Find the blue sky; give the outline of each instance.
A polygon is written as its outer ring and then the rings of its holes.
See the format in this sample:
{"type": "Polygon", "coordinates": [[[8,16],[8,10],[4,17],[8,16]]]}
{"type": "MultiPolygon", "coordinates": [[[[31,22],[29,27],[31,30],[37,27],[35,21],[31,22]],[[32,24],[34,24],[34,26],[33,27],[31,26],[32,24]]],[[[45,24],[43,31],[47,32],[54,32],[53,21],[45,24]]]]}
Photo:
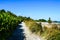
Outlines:
{"type": "Polygon", "coordinates": [[[17,15],[25,16],[30,17],[34,19],[46,19],[47,20],[50,16],[52,20],[55,20],[60,21],[60,0],[0,0],[0,9],[3,9],[8,10],[12,12],[17,15]]]}

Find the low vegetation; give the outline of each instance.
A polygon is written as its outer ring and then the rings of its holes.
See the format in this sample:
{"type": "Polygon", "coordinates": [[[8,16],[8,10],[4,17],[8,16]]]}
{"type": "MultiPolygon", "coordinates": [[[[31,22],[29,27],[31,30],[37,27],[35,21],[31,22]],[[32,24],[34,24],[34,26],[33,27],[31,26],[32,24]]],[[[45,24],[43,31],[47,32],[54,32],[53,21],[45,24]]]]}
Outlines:
{"type": "Polygon", "coordinates": [[[60,30],[53,28],[46,28],[46,30],[40,35],[43,37],[47,40],[60,40],[59,36],[60,38],[60,30]]]}
{"type": "Polygon", "coordinates": [[[25,23],[27,26],[31,31],[31,32],[39,35],[41,35],[39,34],[43,32],[42,27],[39,23],[38,25],[34,20],[25,20],[25,23]]]}
{"type": "MultiPolygon", "coordinates": [[[[47,26],[43,27],[42,27],[41,23],[39,24],[35,23],[37,22],[33,20],[25,20],[25,22],[27,26],[28,28],[29,26],[29,28],[32,32],[37,34],[41,36],[43,38],[47,40],[60,40],[60,31],[57,26],[57,24],[52,24],[52,27],[50,28],[45,27],[47,26]]],[[[49,18],[48,24],[49,22],[50,24],[51,26],[51,22],[49,18]]]]}

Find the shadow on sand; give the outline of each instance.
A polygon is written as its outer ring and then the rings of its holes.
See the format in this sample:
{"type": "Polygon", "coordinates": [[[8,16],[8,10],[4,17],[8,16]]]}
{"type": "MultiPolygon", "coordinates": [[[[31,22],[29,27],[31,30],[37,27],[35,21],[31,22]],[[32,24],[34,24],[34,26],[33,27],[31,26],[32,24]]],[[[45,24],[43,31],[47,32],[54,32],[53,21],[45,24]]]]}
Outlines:
{"type": "Polygon", "coordinates": [[[18,26],[14,31],[12,35],[8,40],[24,40],[25,37],[23,32],[25,31],[23,29],[19,29],[23,26],[22,25],[18,25],[18,26]]]}

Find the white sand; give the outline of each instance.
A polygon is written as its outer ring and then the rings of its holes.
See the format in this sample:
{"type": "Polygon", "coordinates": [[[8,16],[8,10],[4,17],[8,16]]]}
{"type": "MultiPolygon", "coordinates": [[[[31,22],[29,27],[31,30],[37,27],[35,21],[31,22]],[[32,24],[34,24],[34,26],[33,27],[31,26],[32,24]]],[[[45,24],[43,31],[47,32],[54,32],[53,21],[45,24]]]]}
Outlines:
{"type": "MultiPolygon", "coordinates": [[[[26,40],[43,40],[38,36],[36,35],[31,33],[28,28],[28,26],[27,28],[24,22],[23,21],[21,25],[23,26],[22,29],[24,29],[25,37],[26,35],[26,40]]],[[[20,29],[21,29],[21,28],[20,27],[20,29]]]]}

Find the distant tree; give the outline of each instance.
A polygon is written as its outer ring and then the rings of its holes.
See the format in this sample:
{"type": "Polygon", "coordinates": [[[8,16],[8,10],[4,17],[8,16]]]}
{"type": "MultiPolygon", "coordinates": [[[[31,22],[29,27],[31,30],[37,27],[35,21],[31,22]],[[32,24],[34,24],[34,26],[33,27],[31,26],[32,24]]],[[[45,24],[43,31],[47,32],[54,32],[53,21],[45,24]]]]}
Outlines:
{"type": "Polygon", "coordinates": [[[6,12],[10,14],[8,15],[11,15],[15,17],[18,17],[16,15],[9,11],[6,12]]]}
{"type": "Polygon", "coordinates": [[[34,21],[41,22],[48,22],[44,19],[38,19],[40,20],[36,20],[34,21]]]}
{"type": "Polygon", "coordinates": [[[43,22],[47,22],[46,21],[45,19],[39,19],[39,21],[43,22]]]}
{"type": "Polygon", "coordinates": [[[30,18],[31,17],[26,18],[29,20],[30,18]]]}
{"type": "Polygon", "coordinates": [[[3,8],[1,11],[0,9],[0,13],[5,13],[5,10],[3,8]]]}
{"type": "Polygon", "coordinates": [[[30,21],[28,20],[34,20],[32,18],[28,17],[26,17],[26,20],[30,21]]]}
{"type": "Polygon", "coordinates": [[[52,21],[50,17],[49,16],[48,23],[52,23],[52,21]]]}

